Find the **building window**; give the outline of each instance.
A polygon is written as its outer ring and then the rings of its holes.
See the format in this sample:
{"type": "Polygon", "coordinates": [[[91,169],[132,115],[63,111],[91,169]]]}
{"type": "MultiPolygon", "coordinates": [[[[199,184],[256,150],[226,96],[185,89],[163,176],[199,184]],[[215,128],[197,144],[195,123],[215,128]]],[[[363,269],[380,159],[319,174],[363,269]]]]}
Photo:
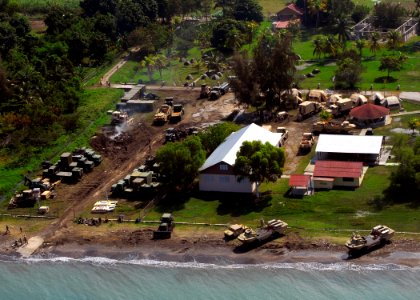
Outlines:
{"type": "Polygon", "coordinates": [[[354,178],[352,178],[344,177],[343,180],[345,182],[354,182],[354,178]]]}
{"type": "Polygon", "coordinates": [[[219,170],[222,171],[228,171],[228,165],[226,164],[220,164],[219,166],[219,170]]]}

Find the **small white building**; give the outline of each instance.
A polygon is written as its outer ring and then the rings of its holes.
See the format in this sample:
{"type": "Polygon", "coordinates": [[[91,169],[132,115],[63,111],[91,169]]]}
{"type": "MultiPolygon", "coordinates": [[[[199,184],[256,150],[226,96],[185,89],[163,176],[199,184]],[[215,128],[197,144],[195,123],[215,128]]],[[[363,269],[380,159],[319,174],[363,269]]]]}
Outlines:
{"type": "Polygon", "coordinates": [[[235,162],[237,153],[242,145],[244,141],[260,141],[264,143],[268,142],[274,146],[279,146],[282,139],[282,133],[274,133],[255,124],[250,124],[227,137],[225,141],[217,147],[204,163],[199,170],[199,191],[226,192],[254,193],[256,189],[256,184],[251,182],[246,178],[239,182],[233,171],[233,166],[235,162]]]}
{"type": "Polygon", "coordinates": [[[383,141],[383,136],[369,136],[347,135],[320,134],[316,148],[316,160],[323,160],[351,161],[362,162],[366,164],[376,164],[379,160],[381,154],[383,141]]]}

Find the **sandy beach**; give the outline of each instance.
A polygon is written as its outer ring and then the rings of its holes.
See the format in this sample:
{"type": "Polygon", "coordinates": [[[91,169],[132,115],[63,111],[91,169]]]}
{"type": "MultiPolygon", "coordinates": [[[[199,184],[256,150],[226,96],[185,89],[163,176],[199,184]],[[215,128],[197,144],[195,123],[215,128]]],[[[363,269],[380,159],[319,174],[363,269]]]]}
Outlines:
{"type": "MultiPolygon", "coordinates": [[[[135,231],[123,230],[118,230],[106,235],[82,235],[76,231],[66,231],[49,239],[45,239],[43,245],[34,252],[32,256],[45,258],[62,257],[80,258],[89,257],[103,257],[120,260],[141,259],[176,262],[190,262],[220,264],[256,264],[313,262],[325,264],[345,262],[350,262],[356,264],[394,264],[415,267],[420,266],[420,244],[418,240],[410,239],[396,239],[391,243],[356,258],[349,257],[345,247],[341,245],[332,244],[324,240],[314,240],[308,241],[299,237],[295,232],[268,242],[244,248],[238,241],[224,241],[219,233],[209,232],[204,235],[192,235],[188,238],[176,236],[166,240],[152,240],[152,229],[140,229],[135,231]]],[[[15,257],[20,256],[16,250],[3,243],[0,254],[15,257]]]]}

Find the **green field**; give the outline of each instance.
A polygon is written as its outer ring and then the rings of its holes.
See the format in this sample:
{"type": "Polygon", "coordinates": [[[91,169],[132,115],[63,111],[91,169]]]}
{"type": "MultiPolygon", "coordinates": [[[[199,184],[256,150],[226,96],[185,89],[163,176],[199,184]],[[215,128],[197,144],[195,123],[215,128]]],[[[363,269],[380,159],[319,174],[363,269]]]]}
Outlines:
{"type": "MultiPolygon", "coordinates": [[[[181,86],[187,81],[191,82],[191,80],[186,80],[187,75],[191,74],[193,76],[194,80],[199,78],[207,69],[204,64],[198,67],[195,63],[188,66],[186,66],[175,57],[173,57],[170,61],[168,66],[162,70],[162,79],[157,69],[153,73],[153,79],[151,82],[145,67],[141,68],[139,62],[133,61],[129,61],[115,73],[110,79],[111,83],[137,82],[140,80],[145,83],[160,84],[162,80],[168,85],[172,85],[181,86]]],[[[202,56],[198,48],[194,47],[188,51],[188,55],[186,57],[187,60],[193,59],[197,60],[202,56]]],[[[205,80],[211,84],[215,83],[210,79],[205,80]]],[[[201,80],[197,83],[200,84],[201,80]]]]}
{"type": "MultiPolygon", "coordinates": [[[[380,58],[385,55],[390,55],[395,53],[386,49],[381,49],[374,57],[367,47],[363,51],[363,60],[362,64],[366,70],[362,74],[362,80],[358,87],[362,90],[368,90],[372,84],[374,90],[383,91],[392,90],[396,90],[398,84],[400,89],[406,91],[420,91],[420,49],[412,47],[414,43],[420,41],[420,37],[414,37],[403,46],[397,50],[408,56],[408,60],[404,63],[402,71],[393,72],[389,75],[397,80],[393,82],[387,83],[377,82],[378,78],[386,76],[386,72],[382,72],[378,70],[380,63],[380,58]]],[[[329,89],[333,88],[332,78],[337,67],[334,62],[325,62],[322,56],[320,62],[311,62],[309,66],[299,72],[301,74],[306,74],[311,72],[314,68],[318,68],[321,72],[314,77],[303,80],[301,84],[302,88],[315,88],[319,82],[322,89],[329,89]]],[[[316,36],[311,36],[309,40],[299,41],[294,44],[295,51],[301,56],[303,60],[315,60],[318,58],[313,56],[313,40],[316,36]]],[[[354,47],[353,43],[348,42],[348,48],[354,47]]]]}
{"type": "Polygon", "coordinates": [[[54,6],[68,8],[78,8],[79,6],[80,0],[10,0],[9,2],[12,6],[16,7],[18,11],[32,15],[37,14],[42,14],[47,12],[50,8],[54,6]]]}
{"type": "Polygon", "coordinates": [[[420,231],[420,222],[418,222],[418,209],[414,209],[404,205],[394,205],[378,211],[375,206],[370,203],[375,197],[381,195],[383,189],[389,185],[388,177],[392,169],[388,167],[374,167],[369,169],[360,188],[353,190],[316,191],[314,195],[303,199],[289,198],[285,195],[288,189],[288,179],[283,179],[274,184],[264,185],[263,192],[271,189],[272,193],[262,197],[261,201],[256,203],[241,195],[230,195],[226,196],[217,195],[205,197],[199,194],[187,198],[182,201],[175,201],[171,204],[166,204],[158,207],[148,215],[146,219],[158,219],[163,211],[172,211],[178,221],[216,223],[232,223],[241,222],[255,227],[263,216],[265,219],[280,218],[288,222],[291,227],[307,228],[321,231],[325,229],[369,229],[375,224],[384,223],[401,231],[411,231],[416,232],[420,231]]]}

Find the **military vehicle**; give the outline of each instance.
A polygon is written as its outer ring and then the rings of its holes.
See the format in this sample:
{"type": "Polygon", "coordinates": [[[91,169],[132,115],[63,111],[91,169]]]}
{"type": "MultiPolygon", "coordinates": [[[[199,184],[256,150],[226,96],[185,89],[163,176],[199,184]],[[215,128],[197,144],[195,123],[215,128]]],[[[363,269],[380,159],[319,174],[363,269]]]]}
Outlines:
{"type": "Polygon", "coordinates": [[[342,98],[344,99],[340,99],[333,104],[328,108],[330,109],[333,116],[335,117],[343,115],[349,113],[349,112],[353,107],[353,101],[349,98],[342,98]]]}
{"type": "Polygon", "coordinates": [[[395,232],[394,230],[384,225],[377,225],[371,230],[370,234],[366,236],[362,236],[358,234],[353,233],[352,237],[344,244],[348,249],[350,254],[355,254],[363,251],[368,250],[376,246],[378,246],[387,242],[392,238],[395,232]]]}
{"type": "Polygon", "coordinates": [[[224,235],[225,239],[232,239],[237,237],[247,229],[247,227],[242,224],[232,224],[224,231],[224,235]]]}
{"type": "Polygon", "coordinates": [[[221,93],[219,89],[217,88],[212,88],[209,94],[209,100],[216,100],[220,98],[221,97],[221,93]]]}
{"type": "Polygon", "coordinates": [[[113,111],[112,114],[111,125],[113,125],[113,126],[122,124],[128,121],[128,115],[126,112],[120,111],[113,111]]]}
{"type": "Polygon", "coordinates": [[[160,224],[157,230],[153,231],[153,239],[166,239],[171,237],[171,234],[175,225],[173,216],[169,213],[164,213],[161,218],[160,223],[160,224]]]}
{"type": "Polygon", "coordinates": [[[285,143],[288,138],[289,134],[288,129],[287,131],[286,127],[277,127],[277,133],[281,133],[282,135],[280,141],[280,146],[284,146],[285,143]]]}
{"type": "Polygon", "coordinates": [[[164,104],[160,107],[159,107],[154,116],[153,123],[154,121],[154,124],[162,123],[166,123],[170,117],[170,116],[172,112],[172,108],[171,106],[167,104],[164,104]]]}
{"type": "Polygon", "coordinates": [[[321,111],[322,108],[320,104],[316,102],[308,101],[306,101],[299,104],[298,108],[298,112],[297,119],[298,121],[302,121],[302,120],[311,116],[321,111]]]}
{"type": "Polygon", "coordinates": [[[204,84],[202,84],[201,87],[200,95],[200,99],[203,98],[208,98],[210,93],[210,89],[208,85],[204,84]]]}
{"type": "Polygon", "coordinates": [[[243,233],[238,236],[238,240],[244,244],[250,244],[256,242],[261,242],[271,237],[275,234],[284,234],[284,233],[288,226],[288,224],[283,221],[276,219],[274,219],[265,224],[264,220],[261,220],[261,226],[255,231],[250,228],[245,229],[243,233]]]}
{"type": "Polygon", "coordinates": [[[24,190],[20,192],[16,192],[9,202],[8,209],[22,207],[32,207],[34,206],[36,202],[36,198],[34,194],[33,190],[29,189],[28,190],[24,190]]]}
{"type": "Polygon", "coordinates": [[[309,152],[312,148],[313,145],[315,141],[313,136],[312,133],[303,133],[301,141],[299,147],[299,152],[309,152]]]}
{"type": "Polygon", "coordinates": [[[320,121],[313,124],[312,128],[312,132],[315,134],[323,133],[342,134],[347,134],[352,133],[351,131],[356,129],[356,125],[352,124],[351,124],[347,121],[343,121],[342,123],[332,122],[324,122],[320,121]]]}
{"type": "Polygon", "coordinates": [[[308,94],[307,95],[307,101],[322,102],[326,102],[328,98],[327,94],[325,91],[317,89],[313,90],[310,90],[308,94]]]}
{"type": "Polygon", "coordinates": [[[181,120],[184,113],[184,109],[182,104],[175,104],[174,103],[173,108],[170,118],[170,121],[173,122],[177,122],[181,120]]]}

